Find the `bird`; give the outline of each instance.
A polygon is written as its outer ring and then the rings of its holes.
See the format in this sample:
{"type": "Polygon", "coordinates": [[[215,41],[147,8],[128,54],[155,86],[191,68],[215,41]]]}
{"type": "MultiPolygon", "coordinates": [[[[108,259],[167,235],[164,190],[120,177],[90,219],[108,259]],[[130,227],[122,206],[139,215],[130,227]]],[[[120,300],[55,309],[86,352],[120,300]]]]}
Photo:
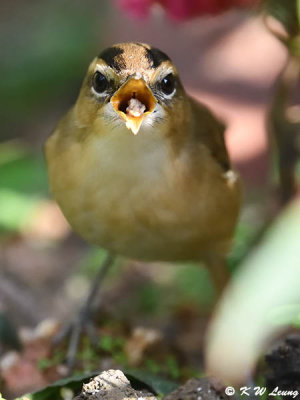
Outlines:
{"type": "MultiPolygon", "coordinates": [[[[167,262],[190,261],[202,262],[206,265],[218,294],[222,291],[228,279],[226,257],[230,249],[241,206],[241,181],[238,175],[232,168],[224,138],[225,126],[205,105],[198,102],[187,94],[181,82],[178,71],[169,57],[162,51],[148,44],[128,42],[116,44],[104,50],[92,60],[84,79],[76,102],[61,120],[46,142],[45,151],[50,187],[52,194],[74,231],[88,242],[107,250],[107,257],[102,275],[117,255],[139,260],[167,262]]],[[[98,286],[94,281],[93,290],[87,301],[85,309],[89,308],[98,286]]]]}

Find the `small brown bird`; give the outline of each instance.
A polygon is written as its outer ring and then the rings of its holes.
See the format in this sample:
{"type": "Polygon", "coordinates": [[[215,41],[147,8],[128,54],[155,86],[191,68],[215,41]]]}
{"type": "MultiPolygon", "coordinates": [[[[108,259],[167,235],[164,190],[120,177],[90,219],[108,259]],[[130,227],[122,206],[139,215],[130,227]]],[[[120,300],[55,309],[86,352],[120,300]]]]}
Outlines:
{"type": "Polygon", "coordinates": [[[224,140],[224,127],[208,109],[191,98],[185,93],[176,69],[167,55],[157,49],[141,43],[121,43],[105,50],[90,64],[76,103],[60,122],[46,144],[46,155],[51,189],[54,196],[73,229],[87,241],[105,248],[108,252],[136,259],[158,261],[196,260],[205,262],[219,292],[223,287],[227,276],[224,260],[230,248],[240,206],[240,181],[231,168],[224,140]]]}

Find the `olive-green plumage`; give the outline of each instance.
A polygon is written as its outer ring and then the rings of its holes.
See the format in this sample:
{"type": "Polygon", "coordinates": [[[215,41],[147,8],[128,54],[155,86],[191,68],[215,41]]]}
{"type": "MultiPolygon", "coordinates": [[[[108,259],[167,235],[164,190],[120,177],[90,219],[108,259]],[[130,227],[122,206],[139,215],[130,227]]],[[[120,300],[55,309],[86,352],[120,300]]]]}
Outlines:
{"type": "Polygon", "coordinates": [[[89,67],[76,103],[60,122],[46,144],[46,154],[51,190],[66,217],[76,232],[88,241],[115,253],[136,259],[173,261],[180,260],[202,260],[206,262],[219,288],[224,284],[224,260],[230,246],[240,207],[240,180],[231,169],[224,141],[224,127],[207,108],[193,100],[186,94],[179,79],[177,70],[165,54],[144,44],[123,43],[106,50],[93,60],[89,67]]]}

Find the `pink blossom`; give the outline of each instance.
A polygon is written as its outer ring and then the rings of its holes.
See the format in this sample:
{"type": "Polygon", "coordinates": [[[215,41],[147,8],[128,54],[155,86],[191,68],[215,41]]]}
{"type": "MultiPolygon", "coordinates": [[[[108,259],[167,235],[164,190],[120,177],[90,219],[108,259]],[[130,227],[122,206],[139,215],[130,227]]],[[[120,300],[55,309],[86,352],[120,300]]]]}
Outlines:
{"type": "Polygon", "coordinates": [[[156,2],[152,0],[117,0],[116,2],[117,6],[123,10],[128,14],[133,17],[137,19],[143,19],[147,17],[148,17],[150,10],[151,6],[156,2]]]}
{"type": "Polygon", "coordinates": [[[166,11],[168,17],[174,20],[182,20],[201,15],[206,15],[208,14],[213,15],[221,13],[233,7],[251,7],[258,3],[261,0],[116,0],[118,6],[127,13],[132,16],[139,19],[142,18],[146,18],[149,14],[151,7],[155,4],[160,4],[166,11]]]}
{"type": "Polygon", "coordinates": [[[218,12],[218,3],[217,5],[218,0],[191,0],[187,1],[183,0],[165,0],[161,2],[166,10],[168,15],[172,19],[179,20],[183,20],[194,16],[206,14],[214,14],[218,12]]]}

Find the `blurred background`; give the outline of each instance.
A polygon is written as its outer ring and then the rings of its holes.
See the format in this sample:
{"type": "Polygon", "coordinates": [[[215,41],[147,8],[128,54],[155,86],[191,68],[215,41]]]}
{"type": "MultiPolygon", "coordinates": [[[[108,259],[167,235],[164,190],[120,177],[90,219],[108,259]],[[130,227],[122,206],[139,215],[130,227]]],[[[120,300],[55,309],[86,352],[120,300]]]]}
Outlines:
{"type": "MultiPolygon", "coordinates": [[[[185,88],[192,95],[209,106],[227,125],[226,140],[234,166],[242,176],[244,187],[244,205],[229,265],[233,271],[248,248],[250,242],[276,207],[275,182],[268,142],[267,118],[278,77],[287,59],[286,49],[266,28],[260,16],[248,11],[230,11],[214,17],[201,17],[179,23],[165,18],[163,10],[158,6],[153,9],[151,18],[144,20],[133,19],[108,0],[54,0],[50,2],[15,0],[11,2],[0,1],[1,78],[0,82],[1,116],[0,151],[0,308],[19,332],[23,341],[31,341],[43,322],[48,328],[69,319],[87,293],[89,283],[96,272],[104,256],[104,251],[89,246],[73,233],[49,194],[43,151],[43,144],[59,119],[75,101],[89,62],[104,48],[118,42],[131,41],[145,42],[161,49],[168,54],[177,66],[185,88]]],[[[137,326],[151,327],[156,335],[167,337],[176,354],[175,358],[165,351],[165,359],[157,359],[157,352],[138,361],[128,360],[120,350],[114,362],[141,364],[154,371],[164,368],[172,378],[190,376],[200,363],[204,328],[214,300],[214,293],[205,269],[196,265],[144,265],[135,261],[119,259],[103,285],[99,314],[106,337],[122,337],[129,346],[137,326]],[[178,371],[178,360],[184,360],[188,372],[178,371]],[[174,337],[180,335],[180,342],[174,337]]],[[[15,366],[13,377],[9,365],[2,363],[2,386],[7,390],[25,392],[44,385],[60,373],[44,374],[52,365],[45,361],[51,349],[41,350],[23,356],[23,367],[15,366]],[[31,373],[31,378],[23,383],[14,381],[18,368],[31,373]],[[41,359],[45,362],[38,368],[34,367],[41,359]]],[[[93,355],[84,354],[94,368],[93,355]]],[[[8,344],[2,348],[2,356],[7,354],[8,344]]]]}

